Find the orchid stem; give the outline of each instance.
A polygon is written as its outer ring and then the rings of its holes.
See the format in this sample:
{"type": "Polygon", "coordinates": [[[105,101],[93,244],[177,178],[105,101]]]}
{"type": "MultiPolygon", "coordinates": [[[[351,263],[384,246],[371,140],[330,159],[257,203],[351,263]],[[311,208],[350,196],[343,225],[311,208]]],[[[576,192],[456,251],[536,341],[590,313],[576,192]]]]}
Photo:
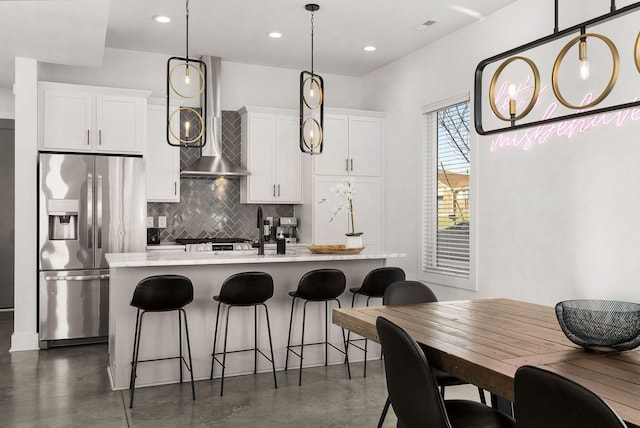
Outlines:
{"type": "Polygon", "coordinates": [[[352,199],[349,199],[349,207],[351,222],[351,232],[354,233],[355,233],[355,225],[354,221],[353,208],[352,199]]]}

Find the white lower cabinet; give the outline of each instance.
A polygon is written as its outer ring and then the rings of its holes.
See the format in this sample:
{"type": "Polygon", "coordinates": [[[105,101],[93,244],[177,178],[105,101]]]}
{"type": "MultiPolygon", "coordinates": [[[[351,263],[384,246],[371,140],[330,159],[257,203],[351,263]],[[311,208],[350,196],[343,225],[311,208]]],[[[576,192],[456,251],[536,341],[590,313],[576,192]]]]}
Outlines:
{"type": "Polygon", "coordinates": [[[241,178],[240,195],[241,203],[262,203],[293,204],[302,203],[302,157],[299,148],[299,117],[296,111],[289,110],[255,107],[245,107],[240,110],[242,122],[242,146],[241,153],[243,166],[249,171],[250,175],[241,178]]]}
{"type": "MultiPolygon", "coordinates": [[[[165,105],[149,104],[147,111],[147,143],[145,159],[146,173],[146,194],[148,202],[180,202],[180,148],[168,144],[166,134],[167,113],[165,105]]],[[[176,115],[174,119],[177,123],[180,118],[176,115]]],[[[176,122],[175,127],[179,127],[176,122]]]]}

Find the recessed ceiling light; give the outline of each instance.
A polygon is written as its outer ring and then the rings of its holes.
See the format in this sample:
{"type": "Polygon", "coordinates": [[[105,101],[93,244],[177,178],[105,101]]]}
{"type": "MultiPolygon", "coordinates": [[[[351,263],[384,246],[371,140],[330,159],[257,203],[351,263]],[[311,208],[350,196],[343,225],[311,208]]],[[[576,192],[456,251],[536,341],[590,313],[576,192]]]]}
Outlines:
{"type": "Polygon", "coordinates": [[[271,32],[270,34],[269,32],[269,37],[274,38],[281,38],[282,36],[282,34],[278,32],[271,32]]]}
{"type": "Polygon", "coordinates": [[[153,20],[159,23],[168,23],[172,20],[167,16],[160,15],[156,15],[152,17],[153,20]]]}
{"type": "Polygon", "coordinates": [[[374,46],[372,45],[368,45],[370,46],[365,46],[364,49],[365,51],[370,52],[375,51],[377,48],[374,46]]]}

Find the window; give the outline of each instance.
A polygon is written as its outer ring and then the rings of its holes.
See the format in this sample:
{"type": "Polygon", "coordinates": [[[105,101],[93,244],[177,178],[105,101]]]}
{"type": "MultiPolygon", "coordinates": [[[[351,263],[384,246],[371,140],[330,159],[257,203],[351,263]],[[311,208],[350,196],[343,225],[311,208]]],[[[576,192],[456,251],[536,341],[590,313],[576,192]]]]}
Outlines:
{"type": "Polygon", "coordinates": [[[471,266],[471,199],[470,124],[470,104],[467,96],[452,99],[424,108],[425,142],[423,208],[422,270],[424,279],[441,284],[471,289],[475,289],[471,266]]]}

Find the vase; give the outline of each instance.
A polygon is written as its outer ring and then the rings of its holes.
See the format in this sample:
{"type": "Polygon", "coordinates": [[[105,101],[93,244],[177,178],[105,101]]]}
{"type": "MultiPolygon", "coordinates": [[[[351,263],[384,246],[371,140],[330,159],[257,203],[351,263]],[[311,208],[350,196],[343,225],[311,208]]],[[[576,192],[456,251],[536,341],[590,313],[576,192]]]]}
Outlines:
{"type": "Polygon", "coordinates": [[[361,236],[355,236],[347,235],[346,237],[345,248],[361,248],[363,247],[362,238],[361,236]]]}

